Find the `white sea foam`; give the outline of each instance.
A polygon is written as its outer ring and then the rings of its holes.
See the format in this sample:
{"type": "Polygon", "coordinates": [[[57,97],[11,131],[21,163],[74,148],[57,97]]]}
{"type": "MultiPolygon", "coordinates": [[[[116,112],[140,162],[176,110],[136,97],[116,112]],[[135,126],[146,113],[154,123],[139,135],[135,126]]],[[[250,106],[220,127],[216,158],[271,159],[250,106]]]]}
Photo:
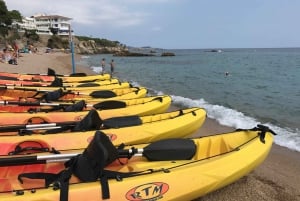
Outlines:
{"type": "Polygon", "coordinates": [[[90,68],[96,73],[98,74],[102,72],[102,68],[99,66],[91,66],[90,68]]]}
{"type": "Polygon", "coordinates": [[[241,112],[219,105],[213,105],[207,102],[203,99],[194,100],[187,98],[179,96],[172,95],[172,99],[175,104],[179,104],[188,107],[200,107],[204,108],[207,112],[207,116],[218,121],[221,125],[228,126],[235,128],[240,128],[245,129],[252,128],[259,124],[262,124],[267,126],[271,129],[277,134],[275,137],[275,143],[281,146],[283,146],[293,150],[300,151],[300,134],[299,130],[294,131],[288,128],[281,128],[275,125],[271,124],[267,122],[260,122],[254,118],[246,116],[241,112]]]}

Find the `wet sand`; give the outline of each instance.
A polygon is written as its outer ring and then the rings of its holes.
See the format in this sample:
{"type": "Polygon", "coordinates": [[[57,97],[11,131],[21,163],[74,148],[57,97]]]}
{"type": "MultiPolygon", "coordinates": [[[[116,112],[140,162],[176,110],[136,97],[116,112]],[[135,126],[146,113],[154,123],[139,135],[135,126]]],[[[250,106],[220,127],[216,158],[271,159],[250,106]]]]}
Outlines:
{"type": "MultiPolygon", "coordinates": [[[[237,201],[241,200],[260,201],[300,201],[300,179],[300,153],[288,149],[274,144],[268,157],[260,166],[251,173],[232,184],[225,187],[195,200],[199,201],[237,201]]],[[[60,52],[52,53],[45,53],[42,51],[36,54],[21,54],[18,65],[13,65],[0,63],[0,71],[5,72],[34,73],[47,73],[47,69],[50,68],[54,69],[59,74],[68,74],[72,73],[71,56],[72,55],[60,52]]],[[[193,137],[229,132],[236,129],[220,125],[217,121],[208,118],[202,127],[191,137],[193,137]]],[[[76,65],[76,72],[84,72],[88,74],[95,74],[91,69],[82,66],[76,65]]],[[[76,54],[76,59],[80,59],[80,56],[76,54]]],[[[169,110],[176,109],[173,105],[169,110]]]]}

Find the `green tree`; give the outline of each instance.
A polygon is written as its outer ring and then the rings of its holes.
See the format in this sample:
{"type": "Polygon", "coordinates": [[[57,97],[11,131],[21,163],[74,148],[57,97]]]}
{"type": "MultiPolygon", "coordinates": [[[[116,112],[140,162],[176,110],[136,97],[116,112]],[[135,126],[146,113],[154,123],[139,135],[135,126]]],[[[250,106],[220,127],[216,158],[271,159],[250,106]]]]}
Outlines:
{"type": "Polygon", "coordinates": [[[8,34],[9,26],[10,25],[12,24],[13,20],[20,21],[22,21],[22,17],[19,11],[16,10],[8,11],[6,4],[3,0],[0,0],[0,35],[5,36],[8,34]]]}
{"type": "Polygon", "coordinates": [[[7,7],[4,1],[2,0],[0,0],[0,23],[2,26],[6,25],[10,25],[12,22],[10,16],[9,18],[7,7]]]}
{"type": "Polygon", "coordinates": [[[16,20],[18,22],[22,22],[22,16],[19,11],[15,10],[11,10],[13,11],[8,11],[8,15],[11,20],[16,20]]]}
{"type": "Polygon", "coordinates": [[[2,0],[0,0],[0,35],[2,36],[6,36],[8,33],[8,29],[7,25],[10,24],[11,24],[11,20],[9,20],[8,12],[5,2],[2,0]]]}

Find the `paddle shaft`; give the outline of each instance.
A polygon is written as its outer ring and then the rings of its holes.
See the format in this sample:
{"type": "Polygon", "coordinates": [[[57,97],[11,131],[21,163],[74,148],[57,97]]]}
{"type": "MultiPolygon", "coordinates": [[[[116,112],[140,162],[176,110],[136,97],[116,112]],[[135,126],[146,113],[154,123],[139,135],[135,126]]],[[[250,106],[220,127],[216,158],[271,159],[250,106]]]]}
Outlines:
{"type": "MultiPolygon", "coordinates": [[[[3,105],[9,105],[26,106],[70,106],[74,104],[75,103],[55,103],[39,102],[30,102],[14,101],[10,101],[4,100],[6,101],[0,101],[0,104],[3,105]]],[[[87,104],[86,107],[94,107],[94,105],[99,104],[97,103],[95,104],[87,104]]],[[[100,103],[102,102],[98,102],[100,103]]]]}
{"type": "Polygon", "coordinates": [[[0,132],[11,132],[23,129],[30,130],[46,129],[50,129],[54,127],[69,126],[75,125],[79,122],[75,121],[71,121],[69,122],[55,123],[41,124],[37,124],[19,125],[14,125],[4,126],[0,126],[0,132]]]}
{"type": "MultiPolygon", "coordinates": [[[[48,163],[65,162],[78,155],[80,154],[78,153],[74,153],[70,154],[57,154],[38,156],[34,155],[30,156],[22,156],[14,157],[0,158],[0,167],[9,166],[25,165],[34,164],[44,164],[48,163]]],[[[130,150],[119,150],[119,158],[126,158],[130,155],[137,156],[142,156],[143,150],[144,149],[136,149],[136,153],[132,153],[132,149],[128,149],[130,150]]]]}
{"type": "MultiPolygon", "coordinates": [[[[159,141],[154,142],[142,148],[133,148],[125,150],[121,149],[115,149],[118,153],[118,158],[129,158],[133,156],[142,156],[146,158],[150,161],[175,160],[184,160],[191,159],[194,155],[196,150],[196,146],[192,140],[188,139],[176,139],[167,139],[159,141]]],[[[36,164],[47,163],[52,160],[57,162],[57,160],[61,161],[68,160],[73,157],[79,154],[79,153],[69,155],[61,154],[48,155],[44,156],[39,156],[33,155],[35,156],[14,157],[0,158],[0,167],[3,166],[23,165],[30,164],[36,164]]]]}
{"type": "MultiPolygon", "coordinates": [[[[49,90],[46,89],[42,89],[44,90],[41,89],[27,88],[20,87],[8,86],[1,86],[0,89],[2,88],[3,89],[19,90],[28,91],[34,91],[40,93],[52,92],[56,90],[47,89],[49,90]]],[[[81,95],[85,95],[92,96],[93,98],[93,94],[99,92],[101,93],[103,90],[96,90],[90,93],[87,93],[76,91],[75,92],[71,90],[70,90],[63,91],[63,94],[70,94],[81,95]]]]}

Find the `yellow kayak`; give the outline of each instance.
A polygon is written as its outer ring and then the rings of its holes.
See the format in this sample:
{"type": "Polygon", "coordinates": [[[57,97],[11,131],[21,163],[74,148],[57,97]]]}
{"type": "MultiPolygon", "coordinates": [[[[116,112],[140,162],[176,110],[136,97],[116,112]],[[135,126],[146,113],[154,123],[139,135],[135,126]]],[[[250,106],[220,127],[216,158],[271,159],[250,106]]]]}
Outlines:
{"type": "Polygon", "coordinates": [[[86,91],[105,90],[121,88],[127,88],[131,87],[131,84],[128,82],[117,82],[119,83],[106,84],[97,86],[93,86],[92,83],[87,83],[83,86],[85,87],[65,87],[67,86],[60,87],[40,86],[12,86],[0,85],[0,89],[2,92],[0,93],[4,93],[6,89],[7,90],[9,91],[12,90],[18,91],[35,92],[49,92],[54,91],[60,89],[62,89],[66,91],[70,91],[74,92],[79,91],[86,91]]]}
{"type": "MultiPolygon", "coordinates": [[[[120,116],[137,115],[146,115],[155,113],[164,112],[167,110],[171,103],[171,97],[166,95],[167,96],[162,96],[155,98],[145,99],[141,99],[125,100],[125,102],[128,102],[128,106],[122,108],[116,107],[115,109],[105,105],[100,103],[97,111],[101,118],[105,119],[108,118],[120,116]]],[[[75,121],[79,121],[83,119],[83,117],[87,115],[89,111],[80,111],[76,112],[38,112],[34,113],[26,112],[20,113],[0,112],[0,125],[9,125],[16,124],[20,125],[38,123],[51,123],[56,122],[75,121]]]]}
{"type": "MultiPolygon", "coordinates": [[[[94,116],[90,116],[85,120],[83,120],[80,124],[76,125],[75,132],[59,132],[52,133],[52,130],[58,128],[51,124],[38,127],[35,125],[26,127],[28,131],[43,131],[41,130],[50,131],[51,134],[31,134],[23,136],[5,136],[5,132],[1,134],[0,151],[0,155],[5,155],[22,147],[27,154],[26,149],[31,150],[27,147],[41,147],[61,151],[71,149],[81,149],[85,148],[93,137],[95,132],[95,128],[102,131],[106,134],[109,135],[114,145],[119,145],[122,143],[131,144],[142,143],[146,143],[168,138],[181,137],[186,137],[197,131],[202,125],[206,117],[206,111],[201,108],[188,108],[190,109],[180,110],[152,115],[140,116],[129,116],[104,119],[99,120],[94,116]],[[86,126],[92,118],[94,125],[86,126]],[[77,130],[88,130],[92,129],[94,130],[82,132],[77,130]]],[[[62,124],[55,124],[58,125],[65,125],[64,123],[62,124]]]]}
{"type": "Polygon", "coordinates": [[[32,81],[12,80],[6,80],[4,76],[4,80],[0,75],[0,85],[9,86],[22,86],[41,87],[51,87],[49,86],[58,87],[85,87],[98,86],[110,84],[116,84],[120,82],[118,79],[110,79],[92,82],[72,82],[64,83],[60,78],[56,78],[53,82],[39,82],[32,81]]]}
{"type": "Polygon", "coordinates": [[[134,114],[145,115],[164,112],[167,110],[171,103],[171,97],[167,95],[159,95],[157,96],[148,96],[140,98],[125,99],[119,100],[110,100],[97,102],[92,99],[88,101],[84,101],[68,102],[45,102],[35,101],[31,102],[27,101],[0,101],[0,112],[15,112],[13,113],[24,112],[36,113],[43,112],[76,112],[89,110],[93,109],[102,110],[111,110],[110,113],[114,113],[115,110],[120,115],[129,115],[134,114]]]}
{"type": "Polygon", "coordinates": [[[193,139],[168,139],[147,144],[122,147],[118,149],[114,148],[102,133],[96,133],[92,141],[84,152],[74,153],[69,155],[65,153],[61,154],[32,156],[26,155],[19,158],[0,158],[0,172],[1,178],[0,197],[1,201],[21,201],[25,200],[38,201],[46,201],[69,200],[76,201],[89,200],[126,200],[130,201],[151,200],[170,200],[174,201],[193,200],[234,182],[251,172],[265,160],[273,144],[273,132],[266,127],[260,125],[254,129],[244,130],[193,139]],[[67,161],[70,157],[72,160],[67,163],[67,170],[62,162],[50,163],[52,159],[67,161]],[[42,173],[52,173],[47,176],[42,173]],[[47,187],[42,179],[46,180],[47,187]]]}

